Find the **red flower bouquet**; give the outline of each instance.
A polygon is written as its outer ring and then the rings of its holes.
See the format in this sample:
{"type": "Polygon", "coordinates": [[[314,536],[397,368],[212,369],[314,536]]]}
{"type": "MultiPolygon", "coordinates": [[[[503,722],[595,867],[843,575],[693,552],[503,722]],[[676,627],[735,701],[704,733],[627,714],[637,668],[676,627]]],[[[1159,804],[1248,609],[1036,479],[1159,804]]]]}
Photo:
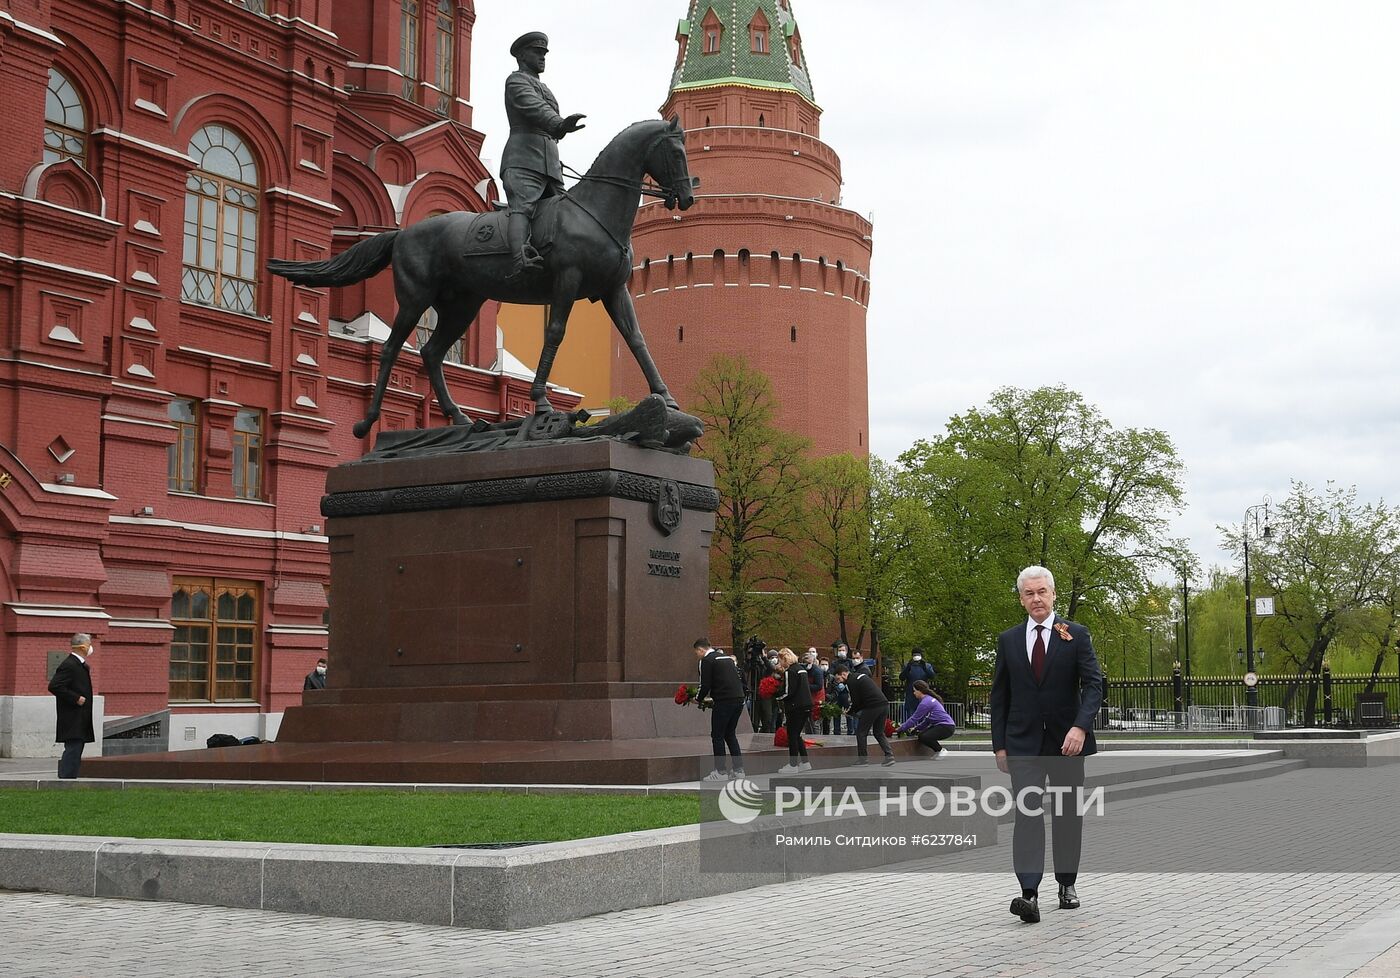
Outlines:
{"type": "Polygon", "coordinates": [[[896,726],[890,718],[886,718],[884,732],[887,738],[895,735],[896,731],[896,726]]]}
{"type": "Polygon", "coordinates": [[[775,676],[767,676],[760,680],[759,685],[759,694],[762,699],[771,699],[775,697],[777,693],[781,688],[781,680],[775,676]]]}
{"type": "MultiPolygon", "coordinates": [[[[777,730],[774,737],[774,747],[787,748],[789,740],[786,726],[780,726],[777,730]]],[[[802,743],[808,747],[819,747],[823,746],[822,742],[811,740],[804,738],[802,743]]]]}
{"type": "Polygon", "coordinates": [[[682,684],[677,687],[674,699],[675,703],[682,706],[688,705],[695,698],[697,691],[695,687],[687,686],[686,684],[682,684]]]}

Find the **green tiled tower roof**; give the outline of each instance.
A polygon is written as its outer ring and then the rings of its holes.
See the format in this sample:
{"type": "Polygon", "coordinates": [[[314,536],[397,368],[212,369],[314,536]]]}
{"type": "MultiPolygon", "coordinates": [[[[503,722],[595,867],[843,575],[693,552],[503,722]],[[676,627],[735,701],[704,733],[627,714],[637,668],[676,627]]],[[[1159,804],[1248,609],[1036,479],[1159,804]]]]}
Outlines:
{"type": "Polygon", "coordinates": [[[688,38],[684,58],[673,72],[671,92],[723,85],[739,85],[793,92],[816,104],[790,0],[690,0],[688,16],[679,23],[678,34],[688,38]],[[757,18],[768,23],[766,51],[756,53],[750,28],[757,18]],[[721,29],[718,53],[706,53],[706,22],[718,23],[721,29]]]}

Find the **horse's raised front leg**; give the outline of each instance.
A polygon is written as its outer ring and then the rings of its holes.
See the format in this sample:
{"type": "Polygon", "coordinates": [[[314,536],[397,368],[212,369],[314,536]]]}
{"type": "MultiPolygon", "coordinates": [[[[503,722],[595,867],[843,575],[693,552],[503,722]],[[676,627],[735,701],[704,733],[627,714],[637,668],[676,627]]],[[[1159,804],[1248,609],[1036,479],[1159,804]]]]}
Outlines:
{"type": "Polygon", "coordinates": [[[663,381],[646,345],[625,281],[617,290],[604,297],[603,301],[606,309],[616,328],[627,344],[642,371],[652,393],[662,396],[668,407],[679,411],[678,404],[663,381]]]}
{"type": "Polygon", "coordinates": [[[415,328],[426,308],[424,305],[401,305],[396,315],[390,336],[385,342],[380,355],[378,374],[369,409],[364,419],[354,425],[353,434],[358,438],[365,438],[380,415],[383,398],[391,372],[405,341],[415,328]]]}
{"type": "Polygon", "coordinates": [[[547,396],[547,382],[550,375],[555,357],[565,335],[567,323],[580,282],[580,275],[576,272],[565,272],[560,275],[556,282],[553,301],[550,307],[550,318],[545,330],[544,340],[535,378],[530,391],[530,397],[535,401],[535,414],[547,413],[554,410],[547,396]]]}
{"type": "Polygon", "coordinates": [[[452,303],[440,302],[435,307],[438,311],[438,321],[429,340],[420,351],[424,365],[441,410],[452,425],[470,425],[472,421],[453,400],[445,382],[442,366],[446,352],[464,335],[477,314],[484,300],[475,296],[469,296],[465,300],[452,303]]]}

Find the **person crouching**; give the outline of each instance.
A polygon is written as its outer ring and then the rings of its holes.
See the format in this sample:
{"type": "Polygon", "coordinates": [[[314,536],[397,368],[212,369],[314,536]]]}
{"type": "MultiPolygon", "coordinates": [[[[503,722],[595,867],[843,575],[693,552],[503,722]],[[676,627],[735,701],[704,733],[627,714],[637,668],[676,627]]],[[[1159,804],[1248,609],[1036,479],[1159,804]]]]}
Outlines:
{"type": "Polygon", "coordinates": [[[916,700],[915,710],[897,729],[897,733],[914,733],[921,744],[934,751],[935,758],[941,757],[947,753],[940,742],[953,734],[955,727],[953,720],[926,682],[917,679],[912,685],[912,693],[916,700]]]}

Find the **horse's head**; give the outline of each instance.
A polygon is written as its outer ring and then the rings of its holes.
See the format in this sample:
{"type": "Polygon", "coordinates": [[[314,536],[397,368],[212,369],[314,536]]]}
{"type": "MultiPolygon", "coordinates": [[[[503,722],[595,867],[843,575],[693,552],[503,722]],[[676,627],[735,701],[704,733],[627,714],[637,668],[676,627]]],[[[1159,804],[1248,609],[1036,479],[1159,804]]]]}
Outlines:
{"type": "Polygon", "coordinates": [[[673,116],[652,143],[644,162],[644,171],[666,192],[665,205],[667,209],[689,209],[694,203],[693,187],[695,183],[689,173],[684,141],[684,133],[677,116],[673,116]]]}

